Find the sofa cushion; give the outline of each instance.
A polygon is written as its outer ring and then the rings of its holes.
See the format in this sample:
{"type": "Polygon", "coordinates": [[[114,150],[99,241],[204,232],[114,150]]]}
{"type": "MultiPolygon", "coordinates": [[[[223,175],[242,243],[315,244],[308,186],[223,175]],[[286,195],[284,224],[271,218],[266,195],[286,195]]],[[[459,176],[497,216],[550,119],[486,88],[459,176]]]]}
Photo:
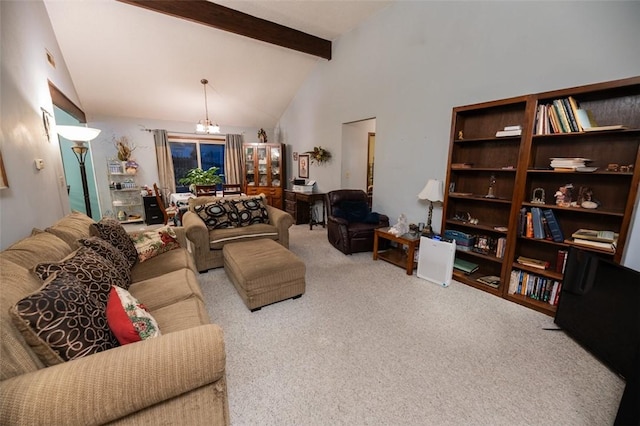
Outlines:
{"type": "Polygon", "coordinates": [[[255,224],[264,224],[269,223],[269,218],[263,197],[254,197],[250,198],[242,198],[229,200],[235,211],[234,216],[239,226],[247,226],[255,224]]]}
{"type": "Polygon", "coordinates": [[[279,236],[277,227],[270,224],[258,223],[251,226],[247,226],[227,229],[218,229],[209,231],[210,245],[210,249],[222,249],[227,242],[240,241],[244,241],[252,239],[267,238],[277,240],[279,236]]]}
{"type": "Polygon", "coordinates": [[[165,226],[157,229],[146,231],[129,233],[138,255],[138,259],[140,263],[166,252],[179,248],[180,246],[176,239],[176,235],[172,227],[169,226],[165,226]]]}
{"type": "Polygon", "coordinates": [[[14,323],[23,335],[25,339],[44,364],[50,366],[109,349],[118,346],[118,342],[108,327],[106,316],[106,307],[103,301],[107,300],[111,285],[104,283],[88,286],[69,273],[57,272],[52,275],[39,290],[20,300],[10,311],[14,323]]]}
{"type": "Polygon", "coordinates": [[[168,273],[186,268],[196,272],[193,256],[184,248],[172,250],[150,259],[142,263],[138,263],[131,269],[132,277],[132,283],[134,283],[156,277],[161,277],[168,273]]]}
{"type": "Polygon", "coordinates": [[[106,313],[108,325],[120,344],[123,345],[160,336],[161,334],[156,321],[143,304],[142,304],[126,290],[116,286],[112,286],[107,304],[106,313]]]}
{"type": "Polygon", "coordinates": [[[130,284],[131,282],[131,268],[128,261],[121,252],[117,250],[114,246],[102,238],[93,236],[95,237],[82,238],[78,240],[80,246],[88,247],[104,258],[110,261],[126,282],[130,284]]]}
{"type": "Polygon", "coordinates": [[[187,299],[194,296],[204,300],[199,284],[194,272],[190,269],[183,268],[169,272],[162,275],[138,282],[132,284],[128,291],[139,300],[143,302],[150,311],[173,304],[179,301],[187,299]]]}
{"type": "Polygon", "coordinates": [[[42,232],[18,241],[2,252],[3,258],[23,267],[28,269],[32,268],[40,262],[47,261],[58,261],[64,258],[73,252],[67,243],[53,234],[45,232],[42,232]]]}
{"type": "Polygon", "coordinates": [[[237,219],[233,205],[228,200],[223,199],[204,204],[194,206],[193,210],[203,221],[208,229],[232,228],[238,226],[237,219]]]}
{"type": "MultiPolygon", "coordinates": [[[[64,271],[76,277],[81,282],[90,287],[98,287],[103,284],[112,285],[117,285],[126,289],[130,286],[130,282],[126,281],[111,262],[88,247],[82,247],[71,255],[59,262],[44,262],[39,264],[34,267],[33,271],[40,279],[44,281],[55,272],[64,271]]],[[[106,307],[107,298],[108,294],[103,301],[106,307]]]]}
{"type": "Polygon", "coordinates": [[[92,235],[101,237],[102,238],[109,242],[119,250],[120,250],[127,260],[128,260],[131,267],[136,263],[138,256],[135,246],[133,242],[121,223],[114,219],[104,218],[99,222],[91,225],[92,231],[91,229],[92,235]]]}
{"type": "Polygon", "coordinates": [[[73,212],[58,221],[53,225],[45,229],[45,231],[53,234],[65,241],[73,251],[80,247],[77,240],[91,236],[91,225],[96,222],[90,217],[83,213],[77,212],[73,212]]]}

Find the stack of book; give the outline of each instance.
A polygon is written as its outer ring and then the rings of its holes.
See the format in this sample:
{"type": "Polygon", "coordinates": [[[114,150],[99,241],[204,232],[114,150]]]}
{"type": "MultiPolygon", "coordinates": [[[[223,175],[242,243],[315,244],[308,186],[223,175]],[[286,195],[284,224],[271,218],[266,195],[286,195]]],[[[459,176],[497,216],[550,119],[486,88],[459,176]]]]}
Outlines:
{"type": "Polygon", "coordinates": [[[520,136],[522,133],[522,127],[519,125],[512,125],[510,126],[505,126],[504,129],[500,130],[496,132],[496,137],[507,137],[520,136]]]}
{"type": "Polygon", "coordinates": [[[551,158],[550,166],[557,171],[576,171],[576,169],[585,167],[585,163],[592,161],[591,159],[581,158],[551,158]]]}
{"type": "Polygon", "coordinates": [[[573,244],[605,251],[611,253],[615,253],[619,234],[612,231],[603,231],[584,229],[580,229],[572,234],[573,244]]]}
{"type": "Polygon", "coordinates": [[[522,208],[520,214],[519,235],[529,238],[552,240],[556,242],[564,242],[564,235],[552,209],[542,209],[537,207],[533,207],[528,212],[526,208],[522,208]]]}
{"type": "Polygon", "coordinates": [[[519,264],[539,269],[544,269],[545,271],[548,267],[549,269],[550,263],[549,262],[532,258],[522,256],[518,256],[516,260],[519,264]]]}

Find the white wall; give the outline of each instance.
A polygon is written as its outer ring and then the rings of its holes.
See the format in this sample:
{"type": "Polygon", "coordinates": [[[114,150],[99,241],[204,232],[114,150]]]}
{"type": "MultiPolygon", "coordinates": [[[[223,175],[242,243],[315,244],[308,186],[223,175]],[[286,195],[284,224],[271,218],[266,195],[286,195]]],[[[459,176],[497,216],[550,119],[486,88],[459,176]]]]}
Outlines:
{"type": "Polygon", "coordinates": [[[1,58],[0,81],[1,104],[0,113],[1,130],[0,135],[0,146],[10,188],[0,190],[0,248],[4,249],[13,242],[29,234],[33,227],[45,228],[70,211],[57,137],[53,137],[51,142],[47,141],[43,124],[41,107],[54,114],[48,86],[48,79],[77,104],[81,105],[54,36],[44,4],[36,1],[4,1],[0,2],[0,54],[1,58]],[[47,63],[45,48],[56,58],[56,69],[47,63]],[[44,160],[45,168],[37,172],[34,163],[36,157],[44,160]]]}
{"type": "MultiPolygon", "coordinates": [[[[335,158],[328,166],[310,169],[322,192],[341,187],[341,127],[343,123],[376,116],[376,175],[374,189],[374,210],[388,214],[394,223],[401,212],[412,222],[425,222],[426,208],[416,197],[428,178],[445,179],[452,108],[456,106],[640,75],[640,55],[635,54],[640,36],[640,2],[403,2],[394,3],[333,44],[333,60],[320,63],[301,88],[280,120],[278,126],[284,141],[300,152],[318,144],[330,149],[335,158]]],[[[640,269],[640,255],[626,255],[626,261],[640,269]]],[[[441,209],[434,210],[434,230],[440,231],[441,209]]],[[[640,226],[636,221],[632,233],[640,240],[640,226]]]]}

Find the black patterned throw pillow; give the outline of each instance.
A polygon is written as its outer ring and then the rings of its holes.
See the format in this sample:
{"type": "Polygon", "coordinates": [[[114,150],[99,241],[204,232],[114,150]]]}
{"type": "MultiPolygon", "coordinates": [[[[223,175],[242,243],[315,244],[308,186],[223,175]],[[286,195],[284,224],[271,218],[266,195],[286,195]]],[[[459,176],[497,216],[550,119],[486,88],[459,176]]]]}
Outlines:
{"type": "Polygon", "coordinates": [[[9,310],[13,322],[23,335],[26,341],[45,365],[50,366],[113,348],[120,345],[108,325],[105,306],[103,301],[108,299],[111,286],[105,283],[89,287],[67,272],[55,272],[39,290],[22,299],[9,310]]]}
{"type": "MultiPolygon", "coordinates": [[[[64,271],[75,277],[77,280],[93,290],[97,289],[104,284],[109,285],[116,285],[125,289],[129,288],[130,282],[125,280],[112,262],[101,256],[93,250],[87,247],[80,247],[75,253],[59,262],[40,263],[34,267],[33,272],[43,281],[47,279],[55,272],[64,271]]],[[[108,299],[107,294],[103,301],[105,308],[108,299]]]]}
{"type": "Polygon", "coordinates": [[[129,284],[131,283],[131,268],[128,261],[122,253],[107,241],[99,237],[95,236],[93,237],[83,238],[78,240],[78,242],[81,246],[88,247],[104,258],[112,262],[116,269],[122,276],[125,281],[129,284]]]}
{"type": "Polygon", "coordinates": [[[137,260],[138,255],[133,242],[120,222],[114,219],[104,218],[99,222],[91,225],[92,231],[92,235],[98,236],[112,244],[115,247],[122,253],[129,262],[130,267],[133,267],[137,260]]]}
{"type": "Polygon", "coordinates": [[[231,203],[227,200],[220,200],[217,201],[200,205],[194,207],[194,211],[204,222],[208,229],[213,230],[211,229],[233,228],[238,226],[236,217],[235,216],[235,211],[231,203]]]}
{"type": "Polygon", "coordinates": [[[236,199],[230,201],[234,208],[239,226],[247,226],[259,223],[269,223],[269,219],[268,212],[265,205],[263,197],[252,197],[254,198],[236,199]]]}

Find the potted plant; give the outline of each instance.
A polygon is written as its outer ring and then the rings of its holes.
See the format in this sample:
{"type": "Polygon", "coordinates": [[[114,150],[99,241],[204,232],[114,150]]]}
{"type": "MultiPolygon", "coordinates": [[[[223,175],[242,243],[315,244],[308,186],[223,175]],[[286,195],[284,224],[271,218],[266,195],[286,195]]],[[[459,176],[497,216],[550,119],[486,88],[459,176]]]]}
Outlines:
{"type": "Polygon", "coordinates": [[[184,177],[178,180],[178,183],[189,185],[190,192],[196,193],[196,186],[215,186],[223,182],[222,177],[218,174],[219,168],[217,167],[212,167],[205,171],[200,168],[194,168],[189,170],[184,177]]]}

